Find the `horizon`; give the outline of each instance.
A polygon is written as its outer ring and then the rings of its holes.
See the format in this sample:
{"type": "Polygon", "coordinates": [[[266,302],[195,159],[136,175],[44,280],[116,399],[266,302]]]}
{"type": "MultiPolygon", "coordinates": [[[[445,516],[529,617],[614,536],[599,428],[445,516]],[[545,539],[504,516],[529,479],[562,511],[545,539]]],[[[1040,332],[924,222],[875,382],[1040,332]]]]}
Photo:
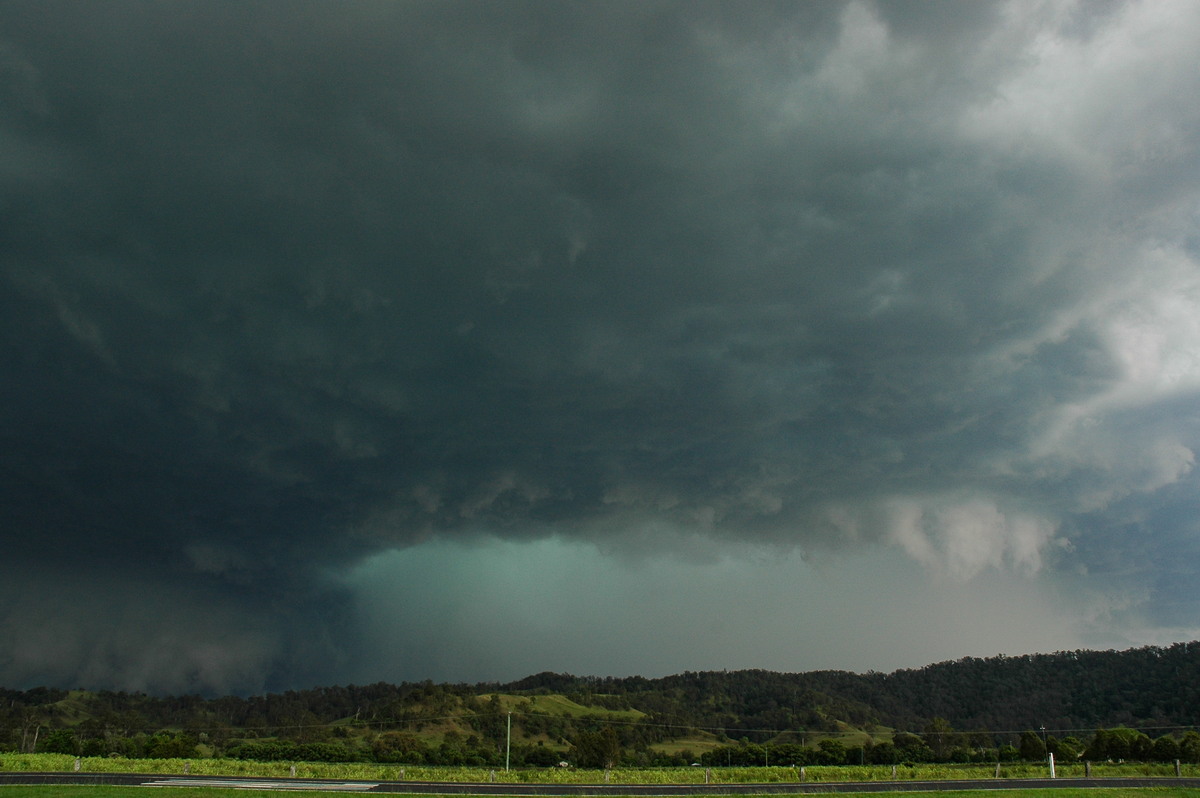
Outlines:
{"type": "MultiPolygon", "coordinates": [[[[347,689],[369,687],[380,684],[399,687],[421,685],[429,683],[454,686],[510,688],[519,683],[543,676],[551,676],[600,683],[640,679],[651,682],[661,681],[687,675],[755,673],[759,672],[785,676],[802,676],[817,673],[847,673],[854,676],[893,676],[899,673],[959,664],[964,661],[982,661],[1047,657],[1075,654],[1122,654],[1157,649],[1169,649],[1181,646],[1200,646],[1200,640],[1177,642],[1163,646],[1149,645],[1117,650],[1113,649],[1074,649],[1049,652],[1034,652],[941,660],[914,667],[899,668],[888,672],[860,671],[832,668],[802,671],[781,671],[759,668],[683,671],[659,676],[579,674],[549,671],[534,672],[510,681],[440,682],[429,679],[392,681],[382,680],[365,684],[318,684],[290,688],[286,691],[248,694],[232,693],[223,695],[152,693],[141,691],[110,690],[106,688],[72,687],[41,685],[20,689],[0,685],[0,690],[27,692],[42,690],[61,690],[67,692],[100,693],[105,692],[142,694],[155,699],[177,698],[187,695],[196,695],[206,701],[229,697],[242,699],[267,697],[286,693],[339,688],[347,689]]],[[[519,688],[519,693],[545,688],[519,688]]]]}

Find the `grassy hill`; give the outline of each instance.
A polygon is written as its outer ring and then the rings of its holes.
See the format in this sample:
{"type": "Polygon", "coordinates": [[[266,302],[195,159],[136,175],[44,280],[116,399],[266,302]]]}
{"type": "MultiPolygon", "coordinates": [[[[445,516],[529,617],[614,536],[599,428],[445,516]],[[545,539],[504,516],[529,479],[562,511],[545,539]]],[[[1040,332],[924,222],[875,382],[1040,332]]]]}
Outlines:
{"type": "Polygon", "coordinates": [[[260,758],[297,753],[283,744],[308,746],[305,757],[422,758],[426,761],[492,760],[508,746],[543,761],[566,752],[590,735],[608,733],[639,762],[687,758],[729,744],[818,747],[826,740],[851,749],[889,743],[898,732],[921,734],[937,722],[971,735],[973,747],[1015,745],[1020,732],[1044,726],[1053,737],[1086,739],[1098,728],[1123,726],[1173,730],[1176,738],[1195,728],[1194,709],[1200,702],[1200,645],[1179,643],[1174,647],[960,660],[886,674],[831,671],[789,674],[764,671],[688,672],[658,679],[579,677],[545,672],[508,684],[385,684],[323,688],[249,697],[149,696],[142,694],[40,688],[24,691],[0,689],[0,751],[54,745],[102,756],[182,749],[219,753],[237,751],[260,758]]]}
{"type": "Polygon", "coordinates": [[[614,720],[636,721],[647,716],[646,713],[636,709],[612,709],[594,704],[585,706],[561,694],[549,694],[525,696],[514,694],[486,693],[479,696],[485,701],[496,697],[504,711],[525,714],[536,712],[567,717],[579,718],[589,716],[602,717],[614,720]]]}
{"type": "Polygon", "coordinates": [[[295,756],[296,746],[306,746],[304,756],[371,759],[411,756],[418,750],[426,762],[489,761],[501,751],[518,751],[531,760],[547,762],[567,758],[579,736],[613,728],[623,748],[637,750],[646,764],[684,764],[729,741],[728,736],[696,727],[663,712],[632,707],[628,698],[602,693],[501,692],[426,684],[364,703],[352,714],[333,717],[316,713],[313,701],[301,702],[297,694],[244,701],[153,698],[137,694],[64,691],[42,696],[41,703],[26,707],[19,719],[10,713],[6,736],[0,727],[0,740],[7,738],[12,749],[29,750],[36,735],[39,750],[62,747],[68,738],[75,747],[71,752],[92,755],[230,755],[265,759],[295,756]]]}

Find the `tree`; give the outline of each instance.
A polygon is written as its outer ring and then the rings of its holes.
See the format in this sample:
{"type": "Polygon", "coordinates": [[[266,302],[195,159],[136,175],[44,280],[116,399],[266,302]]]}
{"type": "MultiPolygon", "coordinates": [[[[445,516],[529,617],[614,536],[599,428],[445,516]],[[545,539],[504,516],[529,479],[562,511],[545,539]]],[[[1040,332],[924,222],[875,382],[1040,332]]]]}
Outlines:
{"type": "Polygon", "coordinates": [[[379,735],[372,744],[372,753],[377,762],[417,764],[425,763],[428,752],[428,748],[420,738],[409,732],[390,731],[379,735]]]}
{"type": "Polygon", "coordinates": [[[176,734],[166,731],[162,731],[146,739],[145,750],[145,756],[153,758],[187,758],[195,755],[196,741],[185,734],[176,734]]]}
{"type": "Polygon", "coordinates": [[[1171,762],[1180,758],[1180,746],[1174,739],[1169,736],[1164,735],[1154,740],[1150,754],[1150,758],[1159,762],[1171,762]]]}
{"type": "Polygon", "coordinates": [[[57,729],[45,736],[39,747],[42,752],[76,755],[79,753],[79,743],[72,732],[66,729],[57,729]]]}
{"type": "Polygon", "coordinates": [[[920,737],[907,733],[901,732],[893,735],[893,743],[896,748],[900,761],[915,762],[925,762],[933,760],[933,752],[920,737]]]}
{"type": "Polygon", "coordinates": [[[894,744],[890,742],[885,741],[872,745],[868,745],[865,756],[868,762],[872,764],[897,764],[900,760],[898,752],[894,744]]]}
{"type": "Polygon", "coordinates": [[[1188,731],[1182,738],[1179,744],[1180,754],[1180,758],[1190,763],[1196,763],[1200,762],[1200,734],[1195,731],[1188,731]]]}
{"type": "Polygon", "coordinates": [[[456,731],[452,730],[445,732],[442,741],[437,748],[429,754],[429,759],[432,764],[451,765],[463,764],[467,756],[466,747],[462,735],[456,731]]]}
{"type": "Polygon", "coordinates": [[[1110,729],[1099,729],[1084,754],[1089,760],[1122,760],[1126,759],[1145,760],[1150,758],[1153,744],[1145,734],[1134,729],[1118,727],[1110,729]]]}
{"type": "Polygon", "coordinates": [[[1061,739],[1057,739],[1051,736],[1047,740],[1047,747],[1049,752],[1054,754],[1057,760],[1066,761],[1074,760],[1079,758],[1084,748],[1082,742],[1073,736],[1068,736],[1061,739]]]}
{"type": "Polygon", "coordinates": [[[847,752],[843,743],[837,740],[831,739],[824,739],[819,742],[818,747],[820,752],[818,764],[837,765],[841,765],[846,763],[847,752]]]}
{"type": "Polygon", "coordinates": [[[606,727],[598,732],[582,732],[578,734],[574,742],[569,756],[577,766],[588,768],[612,768],[619,760],[621,752],[619,741],[615,732],[611,727],[606,727]]]}
{"type": "Polygon", "coordinates": [[[935,758],[940,761],[945,760],[951,750],[959,745],[960,735],[956,734],[948,721],[940,717],[935,717],[926,725],[922,739],[926,746],[932,751],[935,758]]]}
{"type": "Polygon", "coordinates": [[[1037,761],[1046,759],[1047,753],[1047,749],[1045,744],[1037,732],[1029,730],[1021,733],[1019,744],[1019,755],[1022,760],[1031,761],[1037,761]]]}
{"type": "Polygon", "coordinates": [[[562,758],[560,754],[552,749],[544,746],[532,746],[525,751],[523,758],[526,765],[537,767],[554,767],[562,758]]]}

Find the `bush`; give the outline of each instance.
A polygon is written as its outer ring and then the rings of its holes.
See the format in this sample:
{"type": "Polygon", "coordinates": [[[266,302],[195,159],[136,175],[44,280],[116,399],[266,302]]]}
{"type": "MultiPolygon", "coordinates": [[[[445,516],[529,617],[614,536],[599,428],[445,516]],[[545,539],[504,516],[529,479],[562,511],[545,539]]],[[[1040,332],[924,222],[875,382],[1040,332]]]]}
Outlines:
{"type": "Polygon", "coordinates": [[[53,731],[42,740],[38,747],[41,752],[78,755],[79,751],[79,744],[72,732],[65,729],[59,729],[53,731]]]}
{"type": "Polygon", "coordinates": [[[523,758],[526,765],[537,767],[555,767],[562,758],[562,754],[544,746],[535,746],[525,750],[523,758]]]}
{"type": "Polygon", "coordinates": [[[394,731],[380,734],[372,744],[372,755],[377,762],[390,763],[420,764],[426,762],[429,751],[425,743],[415,735],[407,732],[398,732],[394,731]]]}

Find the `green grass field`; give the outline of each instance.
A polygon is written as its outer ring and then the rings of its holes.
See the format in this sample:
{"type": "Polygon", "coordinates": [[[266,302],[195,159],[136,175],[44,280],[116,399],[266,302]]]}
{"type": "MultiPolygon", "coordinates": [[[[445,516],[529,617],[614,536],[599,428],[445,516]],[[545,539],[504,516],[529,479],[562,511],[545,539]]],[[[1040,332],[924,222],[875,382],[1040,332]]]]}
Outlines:
{"type": "MultiPolygon", "coordinates": [[[[787,766],[714,768],[695,767],[597,770],[570,768],[520,768],[507,772],[498,767],[445,767],[359,763],[264,762],[226,759],[129,759],[108,757],[81,758],[80,771],[86,773],[134,773],[164,775],[217,775],[260,778],[292,777],[333,780],[474,782],[570,784],[729,784],[876,781],[911,781],[961,779],[991,779],[997,777],[995,765],[957,765],[937,764],[917,765],[813,766],[801,769],[787,766]]],[[[0,753],[0,770],[12,772],[73,772],[75,757],[61,754],[24,754],[0,753]]],[[[1095,763],[1090,775],[1097,778],[1141,777],[1174,778],[1174,765],[1137,763],[1095,763]]],[[[1045,765],[1030,763],[1005,763],[998,776],[1005,779],[1041,778],[1049,775],[1045,765]]],[[[1079,778],[1086,775],[1082,763],[1058,766],[1058,778],[1079,778]]],[[[1184,765],[1179,774],[1186,777],[1200,777],[1200,765],[1184,765]]]]}

